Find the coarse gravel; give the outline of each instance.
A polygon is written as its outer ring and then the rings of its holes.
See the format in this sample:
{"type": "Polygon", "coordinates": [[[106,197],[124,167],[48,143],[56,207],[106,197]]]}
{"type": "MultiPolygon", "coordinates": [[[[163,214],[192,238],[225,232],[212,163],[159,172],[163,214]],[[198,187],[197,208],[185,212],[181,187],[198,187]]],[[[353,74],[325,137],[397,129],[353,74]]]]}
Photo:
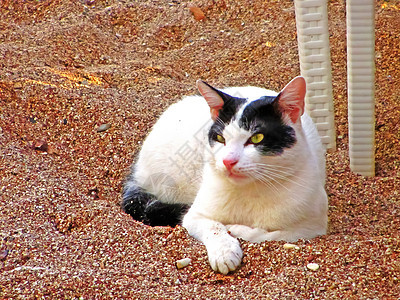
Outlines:
{"type": "Polygon", "coordinates": [[[0,5],[0,299],[7,299],[354,299],[400,299],[400,121],[400,6],[397,0],[376,0],[376,177],[365,177],[352,173],[349,168],[347,110],[345,0],[328,1],[337,148],[327,153],[327,190],[329,197],[329,233],[309,241],[301,240],[288,247],[284,242],[266,242],[257,245],[241,241],[244,252],[243,263],[237,271],[224,276],[213,272],[208,265],[204,246],[189,236],[183,227],[148,227],[131,219],[120,207],[122,184],[141,143],[162,111],[185,95],[195,93],[195,81],[201,78],[218,87],[237,85],[254,85],[278,90],[300,73],[293,0],[184,1],[52,0],[35,1],[5,0],[0,5]],[[175,262],[184,259],[191,259],[186,267],[178,269],[175,262]]]}

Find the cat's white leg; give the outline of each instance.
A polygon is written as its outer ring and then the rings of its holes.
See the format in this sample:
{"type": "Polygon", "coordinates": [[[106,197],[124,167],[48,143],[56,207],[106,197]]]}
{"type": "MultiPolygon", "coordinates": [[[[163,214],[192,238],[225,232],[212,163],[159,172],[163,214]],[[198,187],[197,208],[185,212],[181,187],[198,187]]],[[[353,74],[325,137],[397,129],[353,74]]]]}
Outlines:
{"type": "Polygon", "coordinates": [[[184,217],[182,225],[188,230],[189,234],[204,243],[207,250],[209,262],[213,270],[226,275],[230,271],[234,271],[240,264],[242,259],[243,253],[238,240],[230,235],[224,225],[220,223],[204,217],[190,209],[189,212],[184,217]]]}
{"type": "Polygon", "coordinates": [[[259,228],[253,228],[245,225],[235,224],[233,225],[227,225],[226,227],[229,233],[233,236],[237,238],[240,238],[247,241],[255,243],[260,243],[266,240],[269,234],[269,232],[263,229],[259,228]]]}
{"type": "Polygon", "coordinates": [[[282,231],[278,230],[269,232],[263,229],[259,228],[253,228],[248,226],[237,224],[232,225],[227,225],[226,227],[228,231],[232,236],[254,243],[260,243],[264,241],[280,240],[289,241],[294,241],[299,239],[295,237],[299,234],[291,231],[282,231]]]}
{"type": "Polygon", "coordinates": [[[326,233],[326,228],[322,227],[318,229],[314,228],[306,227],[301,227],[291,230],[278,230],[269,232],[263,229],[259,228],[254,228],[243,225],[237,224],[232,225],[227,225],[226,227],[229,233],[233,236],[237,238],[241,238],[247,241],[255,243],[260,243],[264,241],[277,241],[281,240],[289,242],[293,242],[298,240],[302,238],[309,239],[326,233]]]}
{"type": "MultiPolygon", "coordinates": [[[[266,230],[264,234],[261,234],[257,236],[257,242],[268,241],[279,241],[294,242],[300,239],[301,238],[311,238],[317,235],[310,236],[304,235],[300,232],[297,230],[277,230],[275,231],[267,232],[266,230]]],[[[254,228],[257,230],[261,230],[263,229],[254,228]]]]}

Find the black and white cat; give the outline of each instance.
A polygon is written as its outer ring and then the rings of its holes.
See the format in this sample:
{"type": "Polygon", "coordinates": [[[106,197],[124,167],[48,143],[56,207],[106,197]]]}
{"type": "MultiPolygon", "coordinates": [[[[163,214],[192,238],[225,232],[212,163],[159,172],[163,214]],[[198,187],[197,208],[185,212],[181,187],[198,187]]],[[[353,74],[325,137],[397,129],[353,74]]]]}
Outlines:
{"type": "Polygon", "coordinates": [[[216,271],[226,274],[239,266],[242,258],[242,252],[238,238],[254,242],[269,240],[295,241],[301,238],[309,239],[326,233],[328,200],[325,190],[325,162],[324,151],[317,131],[311,119],[304,111],[304,101],[306,86],[304,78],[296,76],[280,93],[255,87],[235,87],[218,90],[199,80],[196,85],[202,96],[190,96],[169,107],[159,119],[144,142],[131,174],[125,184],[123,196],[123,209],[135,219],[150,225],[175,225],[181,222],[191,235],[206,244],[210,265],[216,271]]]}

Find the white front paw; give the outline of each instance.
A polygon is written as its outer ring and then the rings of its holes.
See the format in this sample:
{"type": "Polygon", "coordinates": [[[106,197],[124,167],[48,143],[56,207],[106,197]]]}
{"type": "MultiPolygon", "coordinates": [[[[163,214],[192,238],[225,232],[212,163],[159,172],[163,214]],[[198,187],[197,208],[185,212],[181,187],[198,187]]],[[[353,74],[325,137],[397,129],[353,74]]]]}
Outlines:
{"type": "Polygon", "coordinates": [[[227,225],[226,227],[230,234],[235,237],[237,238],[241,238],[247,241],[255,243],[259,243],[264,241],[267,239],[268,233],[266,230],[258,228],[253,228],[245,225],[235,224],[233,225],[227,225]]]}
{"type": "Polygon", "coordinates": [[[217,238],[214,240],[209,242],[207,246],[207,250],[208,254],[209,262],[211,266],[214,271],[219,272],[225,275],[230,271],[234,271],[240,264],[242,259],[243,253],[241,249],[239,241],[235,238],[229,235],[225,235],[222,237],[217,238]]]}

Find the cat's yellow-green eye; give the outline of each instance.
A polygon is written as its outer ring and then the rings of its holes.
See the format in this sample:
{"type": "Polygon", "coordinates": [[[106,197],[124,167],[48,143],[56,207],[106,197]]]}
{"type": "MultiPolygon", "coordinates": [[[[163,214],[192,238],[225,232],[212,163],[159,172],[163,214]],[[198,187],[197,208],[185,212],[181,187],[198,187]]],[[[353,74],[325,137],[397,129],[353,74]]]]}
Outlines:
{"type": "Polygon", "coordinates": [[[221,143],[223,143],[224,145],[225,141],[225,140],[223,136],[218,134],[216,137],[218,142],[221,143]]]}
{"type": "Polygon", "coordinates": [[[260,143],[264,138],[264,135],[261,133],[256,133],[258,134],[254,134],[250,139],[251,143],[256,144],[260,143]]]}

